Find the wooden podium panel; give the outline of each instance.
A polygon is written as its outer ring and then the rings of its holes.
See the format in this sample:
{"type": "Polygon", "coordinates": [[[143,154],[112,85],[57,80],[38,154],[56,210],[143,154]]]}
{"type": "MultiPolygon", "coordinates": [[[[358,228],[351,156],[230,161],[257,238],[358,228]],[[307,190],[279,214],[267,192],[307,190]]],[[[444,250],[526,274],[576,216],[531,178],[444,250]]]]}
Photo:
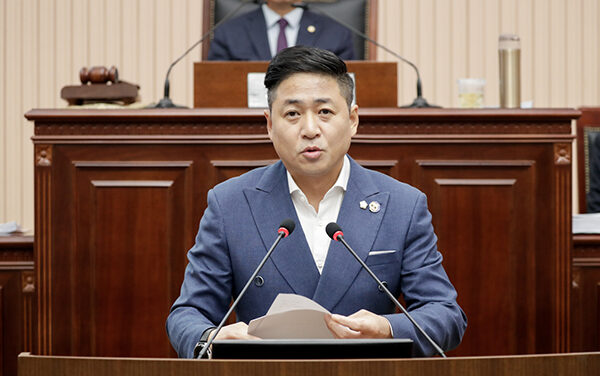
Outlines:
{"type": "MultiPolygon", "coordinates": [[[[243,108],[248,106],[247,74],[253,72],[266,72],[268,62],[253,61],[235,62],[210,61],[194,63],[194,108],[217,107],[238,107],[243,108]]],[[[356,99],[359,107],[397,107],[397,62],[347,61],[348,71],[355,74],[356,86],[356,99]]]]}
{"type": "Polygon", "coordinates": [[[571,323],[571,351],[600,351],[600,234],[575,234],[573,237],[574,249],[573,249],[571,302],[572,306],[571,323]]]}
{"type": "Polygon", "coordinates": [[[35,295],[33,251],[33,235],[0,235],[0,375],[17,375],[17,355],[24,351],[31,351],[33,335],[32,329],[35,295]]]}
{"type": "Polygon", "coordinates": [[[448,376],[481,375],[491,376],[538,375],[558,375],[581,376],[596,375],[600,373],[600,353],[552,354],[548,355],[496,357],[446,358],[383,360],[358,359],[352,360],[213,360],[188,360],[112,358],[54,357],[34,356],[24,353],[19,356],[19,376],[65,376],[76,375],[99,376],[118,376],[141,375],[149,376],[180,375],[201,375],[205,376],[236,375],[321,375],[366,376],[376,375],[421,376],[425,375],[448,376]]]}
{"type": "MultiPolygon", "coordinates": [[[[217,183],[278,159],[266,133],[262,110],[217,108],[172,110],[32,110],[25,115],[34,122],[36,215],[35,254],[38,308],[33,352],[42,355],[173,357],[163,324],[182,282],[187,250],[191,247],[206,204],[207,191],[217,183]]],[[[361,108],[359,132],[353,139],[349,154],[361,164],[418,187],[426,193],[445,267],[458,292],[458,300],[470,322],[462,344],[448,355],[510,355],[569,351],[569,308],[571,241],[571,121],[580,114],[574,110],[488,110],[361,108]]]]}

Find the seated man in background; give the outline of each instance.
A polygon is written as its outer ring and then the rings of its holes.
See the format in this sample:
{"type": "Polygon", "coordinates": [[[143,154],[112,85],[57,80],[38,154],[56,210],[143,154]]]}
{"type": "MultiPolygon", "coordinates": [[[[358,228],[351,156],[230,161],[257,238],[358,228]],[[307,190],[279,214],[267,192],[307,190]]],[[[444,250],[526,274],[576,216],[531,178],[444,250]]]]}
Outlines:
{"type": "Polygon", "coordinates": [[[296,46],[282,50],[270,63],[265,78],[269,107],[265,112],[268,134],[281,160],[269,166],[256,169],[215,186],[207,195],[207,208],[201,220],[195,246],[190,251],[180,297],[175,301],[167,321],[167,331],[172,344],[181,357],[193,357],[194,349],[203,346],[227,311],[232,298],[238,295],[274,240],[279,223],[286,218],[293,218],[297,229],[280,243],[236,308],[238,323],[224,326],[215,339],[253,339],[248,333],[248,322],[265,314],[278,293],[293,293],[308,297],[333,313],[325,322],[336,338],[411,338],[414,342],[414,354],[420,356],[434,355],[435,351],[404,314],[395,313],[396,307],[370,276],[339,242],[331,242],[324,228],[330,222],[337,221],[346,232],[346,239],[395,296],[402,296],[415,320],[443,350],[453,349],[459,344],[466,328],[466,316],[457,303],[457,294],[444,271],[424,193],[386,175],[362,167],[346,154],[358,127],[358,107],[353,104],[353,84],[344,62],[331,52],[311,47],[296,46]]]}
{"type": "Polygon", "coordinates": [[[587,204],[587,213],[596,213],[600,212],[600,133],[595,135],[594,140],[589,149],[590,163],[590,172],[589,176],[590,180],[590,188],[586,198],[587,204]]]}
{"type": "Polygon", "coordinates": [[[328,50],[345,60],[351,60],[355,59],[352,34],[350,30],[328,18],[300,8],[295,8],[291,5],[299,0],[268,0],[261,7],[225,23],[215,30],[208,56],[208,60],[270,60],[281,49],[297,45],[313,46],[328,50]]]}

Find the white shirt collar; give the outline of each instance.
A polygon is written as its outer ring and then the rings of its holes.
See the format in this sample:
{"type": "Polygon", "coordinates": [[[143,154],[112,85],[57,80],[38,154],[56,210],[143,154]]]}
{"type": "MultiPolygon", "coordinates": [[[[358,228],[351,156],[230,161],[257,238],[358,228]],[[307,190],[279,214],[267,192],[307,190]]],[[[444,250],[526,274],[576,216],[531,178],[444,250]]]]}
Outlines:
{"type": "MultiPolygon", "coordinates": [[[[283,18],[285,18],[289,26],[293,29],[299,28],[300,21],[302,17],[303,13],[303,8],[295,8],[295,9],[286,14],[283,18]]],[[[267,28],[268,29],[274,26],[282,17],[277,13],[270,8],[266,4],[262,4],[262,10],[264,15],[267,28]]]]}
{"type": "MultiPolygon", "coordinates": [[[[350,163],[347,155],[345,155],[343,161],[343,165],[339,175],[336,181],[333,186],[329,189],[327,193],[331,191],[336,187],[340,188],[345,192],[347,188],[348,183],[350,174],[350,163]]],[[[289,193],[291,194],[298,191],[303,193],[294,180],[290,173],[286,170],[289,189],[289,193]]]]}

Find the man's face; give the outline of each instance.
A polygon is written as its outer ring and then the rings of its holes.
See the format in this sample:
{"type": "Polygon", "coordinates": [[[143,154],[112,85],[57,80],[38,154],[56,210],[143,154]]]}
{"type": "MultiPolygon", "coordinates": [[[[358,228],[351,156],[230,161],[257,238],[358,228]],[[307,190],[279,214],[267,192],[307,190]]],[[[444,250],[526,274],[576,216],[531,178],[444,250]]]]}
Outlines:
{"type": "Polygon", "coordinates": [[[336,78],[312,73],[296,73],[282,81],[276,89],[271,111],[265,110],[268,133],[276,151],[290,173],[298,184],[309,183],[312,178],[326,179],[323,181],[334,183],[341,169],[344,156],[349,148],[352,136],[356,134],[358,123],[358,110],[356,104],[349,110],[345,99],[341,94],[336,78]]]}

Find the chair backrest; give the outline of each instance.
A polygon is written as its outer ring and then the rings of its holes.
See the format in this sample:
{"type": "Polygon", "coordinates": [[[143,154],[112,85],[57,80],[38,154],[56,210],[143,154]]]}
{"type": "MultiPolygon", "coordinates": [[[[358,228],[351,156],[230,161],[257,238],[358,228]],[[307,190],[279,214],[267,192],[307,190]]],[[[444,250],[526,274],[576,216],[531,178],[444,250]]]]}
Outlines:
{"type": "MultiPolygon", "coordinates": [[[[376,25],[377,13],[377,0],[310,0],[304,2],[309,3],[310,7],[320,9],[329,14],[333,14],[337,18],[366,34],[372,39],[376,40],[377,24],[376,25]]],[[[242,0],[204,0],[203,21],[203,34],[209,30],[230,11],[237,7],[242,0]]],[[[367,60],[375,60],[376,54],[375,47],[359,36],[355,34],[354,39],[354,44],[355,54],[357,58],[367,60]]],[[[255,4],[248,4],[240,10],[237,16],[256,9],[259,6],[255,4]]],[[[203,47],[203,61],[207,58],[210,43],[204,43],[203,47]]]]}
{"type": "MultiPolygon", "coordinates": [[[[590,187],[592,182],[591,175],[593,171],[600,171],[600,166],[594,168],[591,163],[598,163],[597,153],[600,153],[600,150],[594,147],[594,142],[595,138],[600,137],[600,108],[583,107],[579,110],[583,113],[577,122],[577,140],[578,164],[577,168],[578,180],[579,212],[584,213],[589,212],[588,197],[590,191],[590,187]]],[[[600,176],[596,178],[597,182],[600,176]]]]}

